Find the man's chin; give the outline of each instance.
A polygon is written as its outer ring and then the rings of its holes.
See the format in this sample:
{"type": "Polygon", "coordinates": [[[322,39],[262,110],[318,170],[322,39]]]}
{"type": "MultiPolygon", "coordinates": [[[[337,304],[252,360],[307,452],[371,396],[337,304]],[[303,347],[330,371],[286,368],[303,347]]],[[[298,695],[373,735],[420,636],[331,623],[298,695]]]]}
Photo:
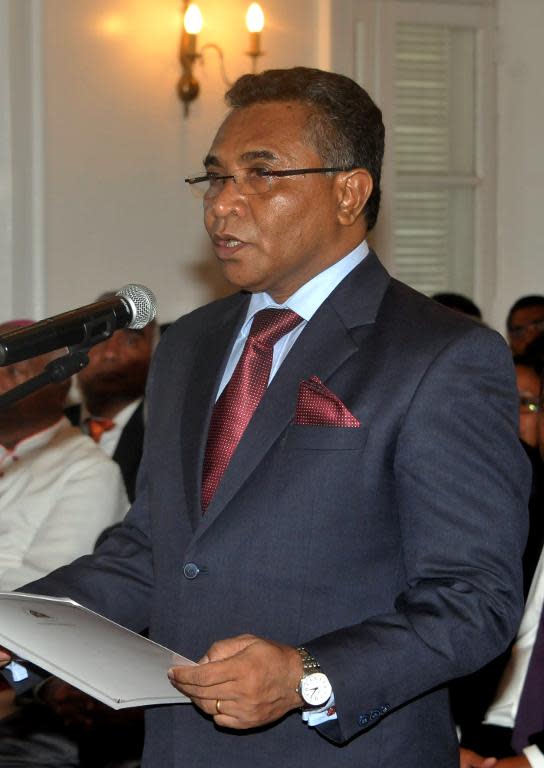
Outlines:
{"type": "Polygon", "coordinates": [[[259,280],[255,274],[249,274],[247,270],[238,262],[230,261],[220,261],[222,275],[229,285],[241,290],[253,293],[266,290],[266,286],[259,280]]]}

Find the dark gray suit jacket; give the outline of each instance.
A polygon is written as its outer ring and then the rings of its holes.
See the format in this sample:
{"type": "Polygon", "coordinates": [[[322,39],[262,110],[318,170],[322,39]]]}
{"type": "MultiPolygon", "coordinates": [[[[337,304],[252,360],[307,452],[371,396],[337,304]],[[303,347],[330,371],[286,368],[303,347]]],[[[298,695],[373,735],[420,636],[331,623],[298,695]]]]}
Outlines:
{"type": "Polygon", "coordinates": [[[238,294],[200,309],[174,323],[162,339],[154,360],[147,393],[148,421],[136,501],[126,521],[95,553],[32,585],[33,591],[67,594],[135,630],[149,626],[151,638],[190,657],[199,658],[214,640],[248,632],[296,645],[302,643],[315,654],[334,685],[339,720],[318,732],[305,726],[295,711],[272,726],[250,732],[224,732],[189,704],[149,709],[145,765],[166,768],[263,768],[431,766],[458,768],[458,752],[445,683],[496,657],[515,633],[521,613],[521,555],[525,541],[529,471],[517,438],[517,399],[510,353],[499,335],[430,301],[389,277],[372,252],[332,293],[305,328],[265,394],[204,517],[199,504],[201,471],[208,425],[222,372],[247,308],[248,295],[238,294]],[[361,422],[360,428],[300,426],[293,423],[300,381],[317,374],[361,422]]]}

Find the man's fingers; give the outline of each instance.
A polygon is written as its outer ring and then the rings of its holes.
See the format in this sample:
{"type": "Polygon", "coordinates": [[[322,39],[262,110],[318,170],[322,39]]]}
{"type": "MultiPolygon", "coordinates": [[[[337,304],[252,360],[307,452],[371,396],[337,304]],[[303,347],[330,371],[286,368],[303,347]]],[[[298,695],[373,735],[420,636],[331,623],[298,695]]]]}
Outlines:
{"type": "Polygon", "coordinates": [[[204,689],[230,682],[232,679],[232,675],[222,670],[214,669],[210,671],[211,666],[217,666],[220,662],[211,662],[200,667],[173,667],[168,670],[168,677],[172,683],[191,689],[204,689]]]}
{"type": "Polygon", "coordinates": [[[246,729],[252,726],[260,723],[250,721],[250,714],[245,711],[238,701],[227,699],[210,699],[194,698],[193,703],[200,709],[207,714],[212,717],[216,725],[224,728],[237,729],[246,729]]]}
{"type": "Polygon", "coordinates": [[[206,653],[206,655],[209,661],[216,661],[230,658],[244,650],[250,645],[257,641],[257,637],[249,634],[245,634],[215,642],[206,653]]]}
{"type": "Polygon", "coordinates": [[[200,702],[206,703],[202,708],[209,713],[215,714],[215,711],[211,711],[215,705],[216,700],[232,700],[236,699],[235,690],[230,682],[207,685],[192,684],[185,682],[179,682],[173,677],[169,677],[171,684],[178,690],[183,693],[200,706],[200,702]]]}
{"type": "Polygon", "coordinates": [[[0,666],[4,666],[12,660],[12,655],[9,651],[2,647],[0,647],[0,666]]]}
{"type": "Polygon", "coordinates": [[[498,761],[495,757],[484,757],[473,751],[464,748],[460,748],[460,768],[494,768],[498,761]]]}
{"type": "Polygon", "coordinates": [[[241,678],[240,665],[234,656],[226,659],[214,661],[210,660],[206,663],[195,665],[174,666],[168,670],[168,676],[171,681],[184,686],[197,686],[205,688],[228,683],[241,678]]]}

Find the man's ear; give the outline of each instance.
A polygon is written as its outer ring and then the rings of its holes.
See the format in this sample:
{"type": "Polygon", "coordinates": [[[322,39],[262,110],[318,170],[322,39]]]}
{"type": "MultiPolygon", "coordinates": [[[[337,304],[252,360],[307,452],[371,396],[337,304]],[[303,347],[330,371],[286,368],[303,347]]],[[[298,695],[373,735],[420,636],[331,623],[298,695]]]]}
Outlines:
{"type": "Polygon", "coordinates": [[[349,226],[357,220],[365,206],[372,192],[373,186],[373,180],[368,170],[362,168],[358,168],[351,171],[344,172],[338,175],[337,179],[338,211],[337,215],[339,223],[345,226],[349,226]]]}

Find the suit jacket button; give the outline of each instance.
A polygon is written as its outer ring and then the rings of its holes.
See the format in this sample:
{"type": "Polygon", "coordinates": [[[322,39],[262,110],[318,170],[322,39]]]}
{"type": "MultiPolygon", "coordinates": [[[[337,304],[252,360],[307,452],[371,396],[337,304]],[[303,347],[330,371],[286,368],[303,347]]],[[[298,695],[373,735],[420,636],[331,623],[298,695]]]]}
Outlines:
{"type": "Polygon", "coordinates": [[[359,725],[362,726],[367,725],[370,721],[370,717],[368,713],[364,713],[359,716],[358,721],[359,725]]]}
{"type": "Polygon", "coordinates": [[[200,571],[199,567],[194,562],[189,562],[184,565],[183,569],[183,573],[185,577],[189,580],[193,580],[199,575],[200,571]]]}

